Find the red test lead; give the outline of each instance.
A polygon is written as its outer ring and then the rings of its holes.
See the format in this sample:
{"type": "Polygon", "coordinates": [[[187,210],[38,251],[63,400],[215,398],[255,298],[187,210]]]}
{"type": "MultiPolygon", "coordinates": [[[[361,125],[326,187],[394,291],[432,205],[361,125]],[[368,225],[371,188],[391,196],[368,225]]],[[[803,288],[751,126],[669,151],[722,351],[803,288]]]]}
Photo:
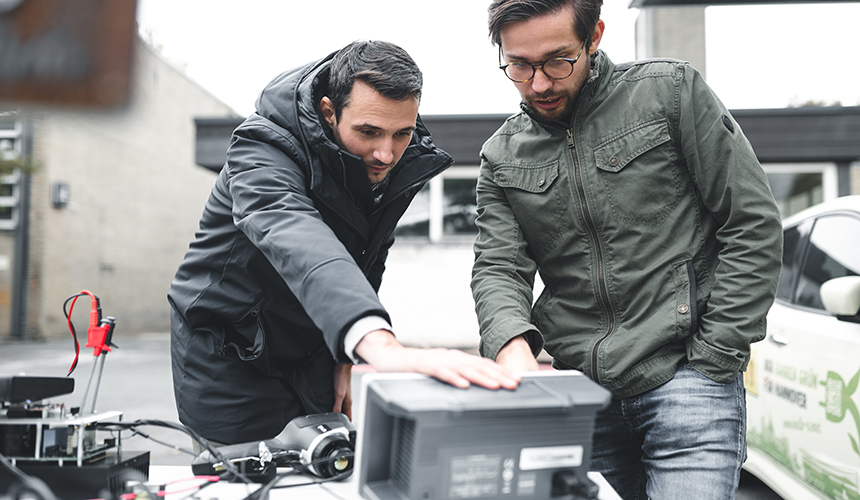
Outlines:
{"type": "Polygon", "coordinates": [[[75,344],[76,355],[68,374],[69,375],[73,372],[77,365],[79,354],[79,345],[75,329],[71,319],[71,314],[77,298],[86,295],[91,298],[91,306],[87,342],[84,346],[93,348],[93,354],[96,358],[81,404],[81,412],[85,410],[87,397],[95,374],[98,370],[90,413],[95,413],[96,400],[106,354],[111,351],[112,337],[115,325],[115,318],[111,317],[102,318],[99,298],[90,291],[83,290],[77,294],[68,298],[64,304],[64,313],[75,344]],[[70,305],[67,313],[66,305],[70,305]]]}

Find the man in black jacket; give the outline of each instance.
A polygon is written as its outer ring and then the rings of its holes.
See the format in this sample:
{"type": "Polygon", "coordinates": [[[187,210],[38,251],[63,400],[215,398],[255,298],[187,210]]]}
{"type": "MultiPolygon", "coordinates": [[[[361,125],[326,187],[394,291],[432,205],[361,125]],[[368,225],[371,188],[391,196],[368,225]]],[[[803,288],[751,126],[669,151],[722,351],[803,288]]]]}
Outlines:
{"type": "Polygon", "coordinates": [[[256,104],[257,111],[235,130],[224,165],[204,210],[199,229],[170,288],[173,379],[180,421],[211,441],[230,444],[274,437],[295,416],[330,411],[351,413],[350,372],[352,363],[366,361],[378,371],[417,371],[464,388],[472,382],[489,388],[514,388],[519,381],[494,362],[454,350],[405,348],[394,339],[388,314],[376,296],[396,224],[421,186],[453,163],[449,155],[436,147],[417,114],[423,75],[405,50],[385,42],[355,42],[321,60],[281,74],[264,89],[256,104]]]}

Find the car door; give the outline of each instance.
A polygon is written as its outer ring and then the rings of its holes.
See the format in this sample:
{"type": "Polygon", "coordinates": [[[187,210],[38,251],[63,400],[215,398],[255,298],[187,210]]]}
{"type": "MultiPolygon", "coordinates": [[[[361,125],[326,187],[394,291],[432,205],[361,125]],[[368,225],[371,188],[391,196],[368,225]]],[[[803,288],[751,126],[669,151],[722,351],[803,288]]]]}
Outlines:
{"type": "MultiPolygon", "coordinates": [[[[751,450],[761,452],[771,464],[827,498],[842,499],[860,499],[860,426],[858,380],[860,376],[860,324],[857,317],[837,317],[826,310],[819,293],[820,285],[834,278],[860,275],[860,216],[849,211],[822,215],[786,228],[783,267],[776,302],[769,312],[767,338],[753,346],[753,360],[745,378],[748,392],[748,445],[751,450]]],[[[797,493],[787,498],[815,498],[797,493]]]]}

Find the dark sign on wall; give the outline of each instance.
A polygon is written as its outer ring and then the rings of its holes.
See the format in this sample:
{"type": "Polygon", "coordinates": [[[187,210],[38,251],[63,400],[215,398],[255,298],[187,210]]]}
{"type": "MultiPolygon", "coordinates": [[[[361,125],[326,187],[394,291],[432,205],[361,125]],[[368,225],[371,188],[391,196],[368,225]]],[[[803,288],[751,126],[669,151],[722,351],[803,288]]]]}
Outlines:
{"type": "Polygon", "coordinates": [[[106,107],[125,104],[129,98],[136,24],[136,0],[0,0],[0,101],[15,104],[35,103],[106,107]]]}

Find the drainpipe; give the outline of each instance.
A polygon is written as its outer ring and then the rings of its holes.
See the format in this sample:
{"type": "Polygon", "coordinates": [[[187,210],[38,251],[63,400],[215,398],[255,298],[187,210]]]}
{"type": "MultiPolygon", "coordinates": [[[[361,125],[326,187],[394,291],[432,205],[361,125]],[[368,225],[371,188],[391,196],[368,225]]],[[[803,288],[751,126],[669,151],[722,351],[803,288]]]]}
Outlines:
{"type": "MultiPolygon", "coordinates": [[[[27,172],[21,172],[19,183],[18,220],[15,230],[12,291],[11,332],[12,338],[22,340],[26,338],[27,324],[27,312],[29,292],[29,218],[31,175],[27,172]]],[[[22,145],[21,156],[32,161],[33,145],[33,128],[32,123],[26,116],[23,118],[22,145]]]]}

